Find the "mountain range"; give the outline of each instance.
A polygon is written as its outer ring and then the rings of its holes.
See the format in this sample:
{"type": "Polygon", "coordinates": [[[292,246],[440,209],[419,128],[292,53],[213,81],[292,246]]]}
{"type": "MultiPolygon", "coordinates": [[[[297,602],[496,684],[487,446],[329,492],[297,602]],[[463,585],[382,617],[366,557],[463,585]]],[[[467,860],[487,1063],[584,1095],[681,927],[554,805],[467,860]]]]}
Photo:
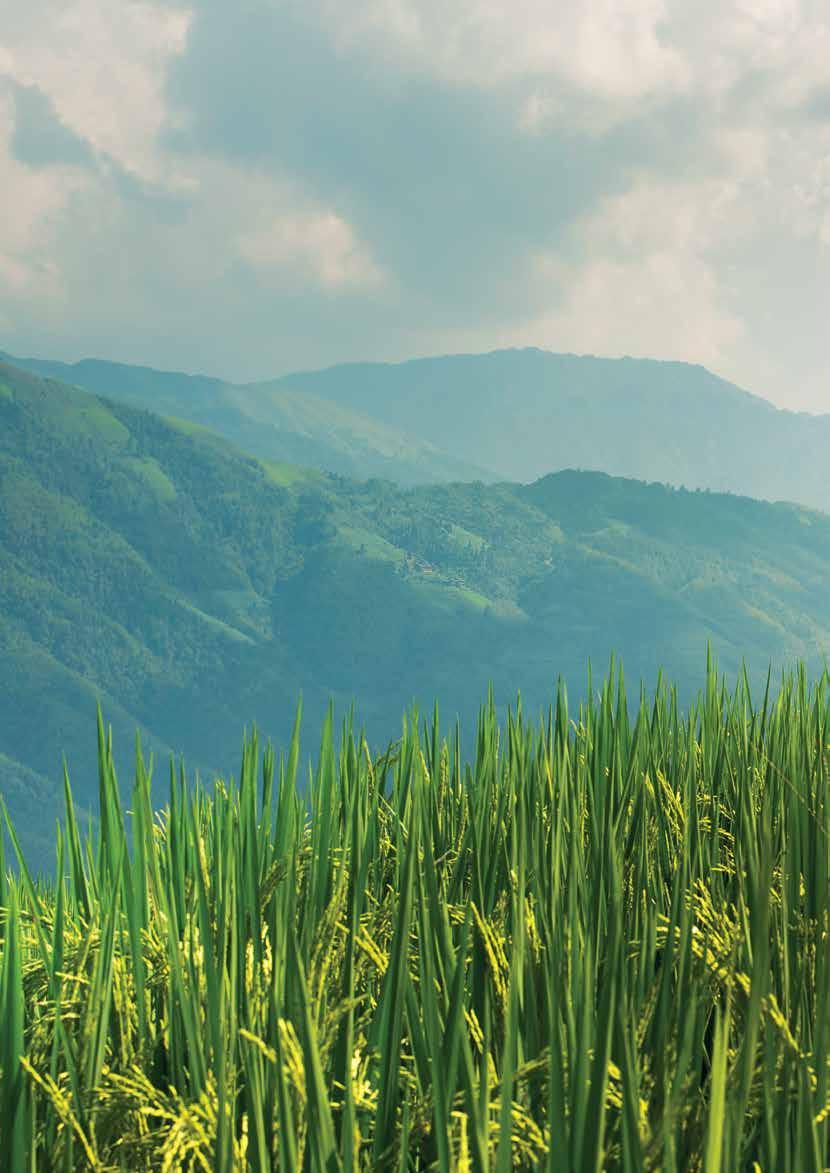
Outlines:
{"type": "MultiPolygon", "coordinates": [[[[184,391],[172,389],[149,410],[126,403],[126,391],[106,397],[2,362],[0,385],[0,788],[34,858],[44,859],[57,807],[63,754],[78,801],[88,807],[97,793],[95,707],[98,699],[114,729],[118,761],[126,762],[136,729],[162,766],[173,752],[206,775],[234,771],[239,732],[252,723],[284,745],[301,693],[306,721],[314,728],[332,698],[341,716],[352,703],[374,746],[393,737],[404,705],[440,699],[445,716],[470,722],[490,682],[503,705],[522,693],[524,707],[536,713],[550,699],[558,674],[582,694],[588,657],[600,674],[613,648],[624,660],[628,678],[653,683],[661,666],[689,698],[711,642],[722,669],[733,676],[746,659],[754,687],[763,687],[768,667],[801,657],[817,669],[830,645],[830,517],[801,505],[767,503],[731,494],[685,490],[593,472],[561,471],[523,483],[473,481],[403,486],[379,478],[357,479],[244,451],[184,416],[184,391]]],[[[447,409],[444,450],[470,455],[453,430],[461,422],[447,409]]],[[[331,389],[311,384],[306,394],[338,402],[331,389]]],[[[184,384],[199,405],[200,385],[184,384]]]]}
{"type": "Polygon", "coordinates": [[[173,418],[180,418],[215,431],[242,449],[258,457],[321,469],[353,478],[383,477],[405,485],[453,480],[493,479],[493,474],[474,462],[467,462],[408,431],[309,392],[280,384],[243,386],[204,376],[161,371],[91,359],[72,364],[36,359],[12,359],[0,352],[0,356],[21,368],[173,418]]]}
{"type": "Polygon", "coordinates": [[[320,468],[355,478],[386,477],[404,485],[460,480],[530,482],[553,471],[574,468],[681,486],[737,493],[767,500],[788,500],[830,511],[830,480],[826,473],[830,436],[830,416],[782,411],[700,367],[684,363],[555,354],[534,349],[413,360],[397,364],[348,364],[246,385],[90,360],[70,365],[35,359],[9,360],[29,369],[144,408],[205,425],[256,456],[320,468]]]}

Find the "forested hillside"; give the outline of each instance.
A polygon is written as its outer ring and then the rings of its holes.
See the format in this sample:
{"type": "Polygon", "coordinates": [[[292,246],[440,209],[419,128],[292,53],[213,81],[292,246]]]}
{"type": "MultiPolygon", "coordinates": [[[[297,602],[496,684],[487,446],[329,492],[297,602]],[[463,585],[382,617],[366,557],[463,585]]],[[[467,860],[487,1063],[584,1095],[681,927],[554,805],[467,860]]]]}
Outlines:
{"type": "Polygon", "coordinates": [[[0,786],[32,849],[50,832],[64,753],[81,806],[97,791],[94,707],[99,698],[124,756],[137,728],[159,759],[176,750],[204,772],[234,770],[239,731],[252,722],[283,743],[302,692],[308,721],[315,727],[331,697],[342,715],[353,700],[374,745],[394,736],[403,706],[440,696],[447,719],[458,713],[469,719],[491,680],[501,705],[521,691],[531,710],[547,701],[559,673],[581,693],[589,655],[600,673],[612,649],[622,655],[629,681],[653,681],[660,665],[689,692],[701,671],[710,639],[725,671],[734,674],[745,656],[759,684],[767,663],[802,657],[815,667],[830,644],[830,518],[804,509],[568,471],[526,486],[462,484],[404,490],[384,481],[361,482],[254,459],[206,432],[5,366],[0,367],[0,786]]]}

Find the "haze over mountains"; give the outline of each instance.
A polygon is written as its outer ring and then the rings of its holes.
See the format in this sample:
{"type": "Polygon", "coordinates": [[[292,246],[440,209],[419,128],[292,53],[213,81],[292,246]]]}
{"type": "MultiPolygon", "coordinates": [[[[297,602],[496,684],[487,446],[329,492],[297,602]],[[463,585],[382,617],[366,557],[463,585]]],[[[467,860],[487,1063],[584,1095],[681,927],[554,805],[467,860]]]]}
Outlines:
{"type": "MultiPolygon", "coordinates": [[[[241,727],[253,723],[283,744],[301,691],[309,724],[315,727],[331,697],[342,714],[353,700],[374,745],[394,735],[403,705],[440,698],[445,716],[461,715],[469,723],[490,680],[502,705],[521,692],[532,712],[549,700],[558,673],[581,693],[589,656],[600,673],[612,649],[622,656],[629,680],[653,682],[660,667],[687,692],[698,682],[709,639],[724,670],[734,675],[745,658],[759,687],[768,666],[803,657],[816,669],[830,645],[830,518],[803,507],[669,488],[585,472],[549,474],[529,485],[469,483],[402,488],[381,480],[356,480],[258,458],[199,428],[0,363],[0,786],[33,852],[50,836],[63,753],[82,805],[96,793],[94,706],[99,697],[114,728],[119,760],[127,763],[135,728],[162,758],[176,750],[205,772],[233,770],[241,727]]],[[[443,429],[449,449],[459,445],[458,420],[448,408],[443,429]]]]}
{"type": "Polygon", "coordinates": [[[294,462],[356,477],[384,476],[404,484],[473,479],[527,482],[563,468],[580,468],[651,481],[739,493],[763,499],[792,501],[830,510],[830,478],[825,474],[830,441],[830,417],[783,411],[694,365],[649,360],[582,357],[530,349],[414,360],[398,364],[348,364],[245,386],[92,360],[70,365],[35,359],[13,360],[19,365],[149,409],[201,423],[260,457],[294,462]]]}

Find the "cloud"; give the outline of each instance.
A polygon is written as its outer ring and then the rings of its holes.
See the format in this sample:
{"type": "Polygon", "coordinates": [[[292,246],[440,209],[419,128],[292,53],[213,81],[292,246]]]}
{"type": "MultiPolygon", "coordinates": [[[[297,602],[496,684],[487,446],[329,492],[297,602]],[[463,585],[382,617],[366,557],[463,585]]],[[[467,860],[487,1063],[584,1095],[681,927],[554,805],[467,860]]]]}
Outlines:
{"type": "Polygon", "coordinates": [[[319,9],[321,18],[341,50],[360,50],[393,58],[395,66],[427,71],[453,84],[470,84],[489,89],[510,81],[554,77],[577,88],[620,100],[657,91],[673,92],[684,84],[686,71],[681,54],[660,39],[659,31],[666,14],[664,0],[597,0],[589,6],[576,0],[562,0],[553,9],[548,0],[515,0],[509,5],[496,0],[457,0],[450,7],[438,0],[414,4],[399,0],[356,0],[347,8],[335,0],[327,0],[319,9]]]}
{"type": "Polygon", "coordinates": [[[50,99],[35,85],[12,84],[11,89],[15,107],[14,132],[11,144],[12,153],[20,161],[34,167],[56,164],[87,166],[92,162],[93,156],[89,143],[65,125],[58,116],[50,99]]]}
{"type": "Polygon", "coordinates": [[[830,122],[826,70],[830,47],[830,13],[824,0],[560,0],[454,0],[243,0],[232,6],[213,0],[30,0],[5,16],[0,42],[0,180],[14,207],[0,224],[0,292],[4,348],[78,355],[92,352],[249,378],[333,361],[529,343],[604,353],[638,353],[702,360],[747,386],[794,405],[830,408],[821,306],[830,305],[830,122]]]}
{"type": "Polygon", "coordinates": [[[126,0],[114,5],[110,0],[29,0],[24,4],[12,5],[4,16],[2,35],[5,51],[6,70],[20,85],[36,85],[47,96],[62,123],[81,139],[119,163],[125,169],[157,180],[161,164],[155,149],[155,139],[167,116],[163,93],[166,68],[171,58],[185,51],[190,12],[157,3],[126,0]]]}
{"type": "Polygon", "coordinates": [[[417,68],[397,69],[381,51],[370,62],[366,43],[344,44],[313,6],[247,4],[233,22],[217,20],[211,8],[202,8],[192,23],[187,54],[172,64],[168,93],[180,124],[168,137],[168,147],[184,158],[219,157],[248,177],[264,173],[286,181],[348,223],[405,293],[411,317],[442,327],[476,317],[491,323],[525,312],[524,261],[539,240],[551,239],[599,195],[624,186],[626,168],[649,157],[653,149],[648,128],[635,125],[617,139],[600,135],[587,142],[569,130],[533,138],[517,131],[520,95],[465,87],[417,68]]]}
{"type": "Polygon", "coordinates": [[[603,258],[571,270],[568,266],[550,263],[545,270],[568,288],[563,305],[529,324],[524,340],[529,344],[534,341],[555,350],[649,357],[655,353],[655,340],[659,338],[659,354],[661,358],[700,363],[730,375],[729,351],[744,336],[743,322],[725,302],[712,268],[692,249],[657,249],[636,260],[603,258]]]}
{"type": "Polygon", "coordinates": [[[537,262],[553,281],[568,289],[563,304],[533,327],[563,349],[571,337],[573,348],[583,351],[602,349],[607,353],[649,355],[659,337],[661,357],[699,362],[721,369],[728,364],[729,350],[744,334],[741,318],[719,282],[712,258],[747,230],[739,185],[725,178],[695,182],[639,181],[623,194],[607,199],[575,226],[565,260],[560,255],[540,256],[537,262]]]}
{"type": "Polygon", "coordinates": [[[5,329],[13,326],[12,306],[22,299],[33,310],[53,303],[60,286],[58,267],[54,258],[60,244],[53,231],[55,219],[73,193],[81,190],[90,182],[85,174],[68,164],[73,154],[85,162],[85,154],[69,133],[64,138],[59,125],[50,143],[49,137],[23,145],[20,140],[19,105],[11,88],[0,88],[0,188],[3,192],[3,214],[0,218],[0,301],[4,306],[5,329]],[[44,168],[43,152],[58,156],[49,169],[44,168]],[[27,152],[36,158],[24,162],[27,152]]]}
{"type": "Polygon", "coordinates": [[[830,121],[830,86],[819,86],[807,94],[803,106],[804,111],[808,116],[820,121],[830,121]]]}
{"type": "Polygon", "coordinates": [[[382,281],[381,271],[357,238],[351,226],[333,212],[300,216],[295,214],[273,218],[256,230],[246,231],[238,238],[239,253],[253,269],[261,273],[296,274],[297,270],[311,272],[325,288],[335,290],[345,286],[375,284],[382,281]]]}

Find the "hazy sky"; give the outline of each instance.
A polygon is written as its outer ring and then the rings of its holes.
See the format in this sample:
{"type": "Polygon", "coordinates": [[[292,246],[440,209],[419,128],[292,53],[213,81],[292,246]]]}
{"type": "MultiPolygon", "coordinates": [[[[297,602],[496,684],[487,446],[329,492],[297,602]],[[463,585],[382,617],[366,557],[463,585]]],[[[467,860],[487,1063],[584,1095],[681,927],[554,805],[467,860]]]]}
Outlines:
{"type": "Polygon", "coordinates": [[[786,406],[830,411],[830,3],[826,0],[235,0],[180,5],[173,0],[0,0],[0,349],[72,359],[91,354],[244,379],[356,358],[396,359],[420,354],[526,345],[583,353],[644,355],[697,361],[786,406]]]}

